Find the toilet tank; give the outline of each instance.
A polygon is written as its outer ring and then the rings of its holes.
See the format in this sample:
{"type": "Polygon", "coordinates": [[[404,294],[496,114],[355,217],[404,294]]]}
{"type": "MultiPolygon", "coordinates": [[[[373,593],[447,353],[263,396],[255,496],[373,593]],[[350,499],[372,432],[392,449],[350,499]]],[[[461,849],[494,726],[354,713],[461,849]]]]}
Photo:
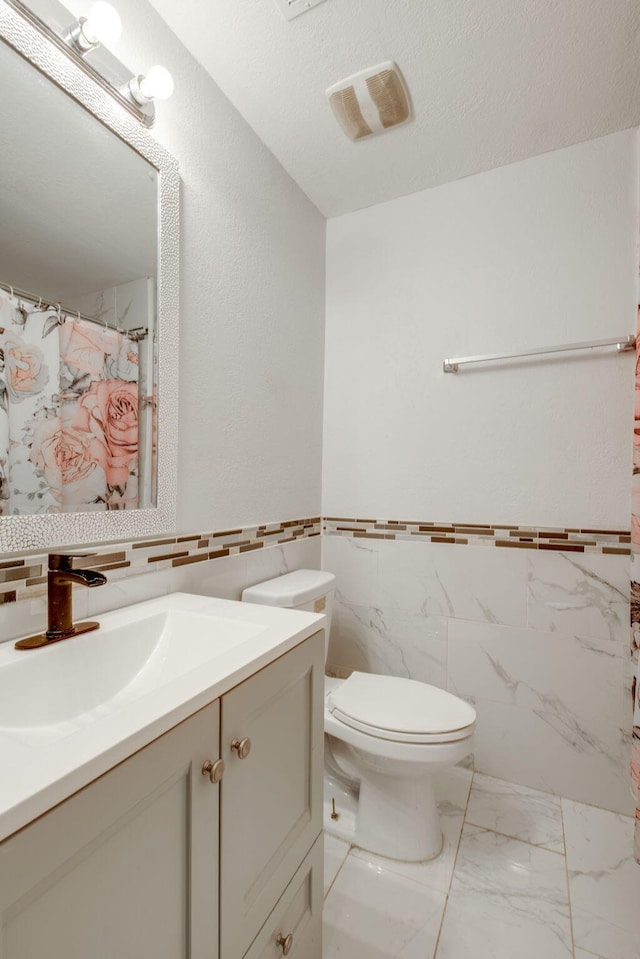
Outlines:
{"type": "Polygon", "coordinates": [[[299,569],[244,589],[242,596],[242,601],[251,603],[295,609],[325,614],[327,618],[325,637],[325,662],[327,653],[331,623],[335,577],[332,573],[317,570],[299,569]]]}

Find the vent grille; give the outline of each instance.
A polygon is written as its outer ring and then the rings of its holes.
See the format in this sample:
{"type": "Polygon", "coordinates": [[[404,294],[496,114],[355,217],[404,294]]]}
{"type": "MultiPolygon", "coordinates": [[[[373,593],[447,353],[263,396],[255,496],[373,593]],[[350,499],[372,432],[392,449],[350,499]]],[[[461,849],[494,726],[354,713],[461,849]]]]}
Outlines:
{"type": "Polygon", "coordinates": [[[349,77],[330,87],[326,92],[332,110],[346,135],[352,140],[358,140],[381,133],[410,119],[411,111],[409,96],[403,77],[395,63],[388,61],[349,77]]]}
{"type": "Polygon", "coordinates": [[[398,74],[391,70],[386,70],[366,79],[366,84],[371,98],[376,105],[382,125],[385,129],[399,124],[407,120],[409,116],[409,102],[403,84],[398,74]]]}
{"type": "Polygon", "coordinates": [[[373,132],[363,117],[355,90],[352,85],[331,95],[329,99],[332,110],[345,132],[353,141],[369,135],[373,132]]]}

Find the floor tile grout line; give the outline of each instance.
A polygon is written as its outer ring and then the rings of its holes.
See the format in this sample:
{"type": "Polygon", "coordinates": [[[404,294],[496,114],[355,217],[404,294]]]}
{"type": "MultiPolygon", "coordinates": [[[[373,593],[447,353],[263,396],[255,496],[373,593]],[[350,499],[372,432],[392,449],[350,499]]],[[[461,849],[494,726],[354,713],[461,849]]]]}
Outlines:
{"type": "MultiPolygon", "coordinates": [[[[521,842],[538,849],[558,855],[565,856],[565,853],[548,847],[542,844],[532,842],[523,838],[506,833],[488,826],[472,822],[471,820],[465,819],[465,824],[472,826],[475,828],[479,829],[499,835],[517,842],[521,842]]],[[[564,840],[564,832],[563,834],[563,842],[564,840]]]]}
{"type": "MultiPolygon", "coordinates": [[[[370,853],[367,849],[353,845],[350,850],[354,860],[369,865],[373,865],[377,868],[386,871],[392,878],[401,880],[418,888],[442,895],[446,897],[449,893],[442,888],[400,871],[396,871],[385,862],[384,864],[380,862],[373,863],[368,858],[369,855],[374,856],[379,860],[387,858],[374,853],[370,853]]],[[[391,862],[398,862],[406,864],[411,864],[412,860],[387,860],[391,862]]],[[[435,861],[438,857],[434,857],[434,859],[425,861],[415,861],[419,863],[424,862],[428,864],[435,861]]]]}
{"type": "MultiPolygon", "coordinates": [[[[480,770],[474,770],[474,775],[482,777],[482,779],[489,779],[505,785],[515,787],[516,790],[524,790],[528,793],[532,792],[548,798],[557,800],[559,804],[563,797],[561,794],[544,789],[539,786],[535,787],[519,782],[491,773],[487,773],[480,770]]],[[[553,633],[556,638],[558,633],[553,633]]]]}
{"type": "Polygon", "coordinates": [[[560,808],[563,836],[565,851],[565,869],[567,888],[567,898],[569,914],[569,920],[571,933],[572,955],[575,959],[575,952],[576,948],[573,918],[572,902],[567,850],[567,842],[564,815],[564,808],[561,800],[560,808]]]}
{"type": "Polygon", "coordinates": [[[561,804],[563,800],[605,812],[628,819],[633,821],[633,814],[622,812],[617,809],[613,809],[607,806],[602,806],[595,802],[583,799],[577,799],[573,796],[566,795],[546,790],[536,786],[529,786],[523,783],[514,781],[503,777],[483,772],[479,770],[474,770],[474,781],[476,776],[481,776],[486,778],[493,779],[502,784],[509,785],[532,792],[539,793],[543,796],[555,799],[561,804]]]}
{"type": "Polygon", "coordinates": [[[470,799],[476,774],[475,770],[473,770],[463,814],[461,827],[448,886],[443,910],[433,953],[433,959],[437,959],[437,956],[440,944],[441,935],[448,907],[450,894],[458,859],[470,799]]]}
{"type": "MultiPolygon", "coordinates": [[[[324,908],[324,903],[329,895],[339,875],[351,852],[354,847],[349,843],[349,847],[341,863],[323,897],[323,906],[324,908]]],[[[325,837],[329,835],[323,828],[323,834],[325,837]]],[[[323,845],[323,854],[324,852],[324,843],[323,845]]]]}
{"type": "MultiPolygon", "coordinates": [[[[353,856],[356,860],[370,865],[374,865],[368,857],[373,855],[378,860],[377,864],[378,868],[385,870],[393,877],[415,884],[423,888],[427,888],[433,891],[445,894],[443,890],[419,879],[412,875],[408,875],[398,867],[394,868],[395,863],[402,865],[411,864],[412,860],[395,860],[387,857],[383,857],[364,848],[353,845],[353,856]],[[386,860],[384,863],[379,860],[386,860]]],[[[434,857],[434,859],[426,862],[434,862],[438,857],[434,857]]]]}

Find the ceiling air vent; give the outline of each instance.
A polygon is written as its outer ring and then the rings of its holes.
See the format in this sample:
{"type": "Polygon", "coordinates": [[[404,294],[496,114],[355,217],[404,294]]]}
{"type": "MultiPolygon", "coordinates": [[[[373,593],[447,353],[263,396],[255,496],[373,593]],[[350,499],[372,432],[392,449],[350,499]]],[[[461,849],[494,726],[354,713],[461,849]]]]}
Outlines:
{"type": "Polygon", "coordinates": [[[410,119],[411,111],[407,87],[397,65],[390,60],[349,77],[330,87],[326,92],[332,110],[346,135],[353,141],[381,133],[410,119]]]}
{"type": "Polygon", "coordinates": [[[307,12],[325,0],[275,0],[277,6],[283,13],[286,19],[290,20],[302,14],[307,12]]]}

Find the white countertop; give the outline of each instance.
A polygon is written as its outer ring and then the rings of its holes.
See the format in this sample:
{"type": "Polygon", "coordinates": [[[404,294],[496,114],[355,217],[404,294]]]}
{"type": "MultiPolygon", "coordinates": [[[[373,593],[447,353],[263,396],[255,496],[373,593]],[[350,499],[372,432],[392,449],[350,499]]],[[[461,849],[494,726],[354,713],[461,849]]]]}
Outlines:
{"type": "Polygon", "coordinates": [[[18,665],[28,657],[42,657],[35,672],[40,675],[38,695],[46,696],[47,666],[66,643],[90,644],[93,637],[107,637],[107,631],[166,611],[191,612],[212,618],[213,628],[224,629],[224,620],[256,626],[255,632],[212,658],[156,687],[148,688],[135,698],[121,693],[100,703],[99,707],[60,722],[30,726],[0,725],[0,840],[4,839],[81,788],[324,627],[325,615],[242,603],[182,593],[175,593],[96,617],[104,632],[92,632],[38,650],[16,651],[12,642],[0,644],[0,698],[12,670],[3,668],[18,665]]]}

